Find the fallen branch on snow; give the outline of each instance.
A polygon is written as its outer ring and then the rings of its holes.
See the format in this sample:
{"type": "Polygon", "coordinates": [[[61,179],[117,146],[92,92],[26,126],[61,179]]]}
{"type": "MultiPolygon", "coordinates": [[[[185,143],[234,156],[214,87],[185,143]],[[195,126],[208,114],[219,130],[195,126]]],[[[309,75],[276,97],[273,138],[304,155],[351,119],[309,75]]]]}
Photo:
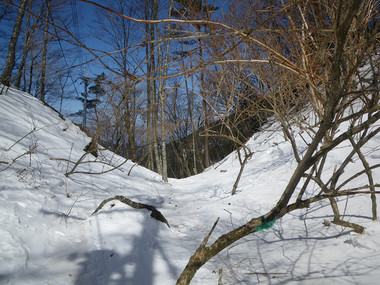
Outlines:
{"type": "Polygon", "coordinates": [[[104,200],[91,215],[93,215],[99,211],[105,204],[113,200],[117,200],[130,206],[137,209],[141,209],[144,208],[150,211],[151,211],[151,217],[168,225],[169,229],[171,227],[165,217],[161,214],[161,212],[157,210],[154,206],[148,205],[141,203],[137,203],[129,199],[122,196],[115,196],[115,197],[107,199],[104,200]]]}

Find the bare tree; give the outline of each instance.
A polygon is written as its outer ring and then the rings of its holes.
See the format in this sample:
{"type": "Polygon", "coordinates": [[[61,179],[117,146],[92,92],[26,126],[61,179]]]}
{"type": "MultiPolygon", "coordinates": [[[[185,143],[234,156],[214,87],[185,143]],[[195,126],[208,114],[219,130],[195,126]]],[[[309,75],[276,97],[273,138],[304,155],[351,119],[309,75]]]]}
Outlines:
{"type": "MultiPolygon", "coordinates": [[[[305,59],[294,63],[288,59],[278,50],[271,48],[266,49],[272,59],[264,62],[292,71],[303,81],[310,83],[309,88],[315,88],[313,92],[307,93],[314,108],[316,115],[320,114],[316,129],[310,134],[311,138],[307,145],[307,150],[301,154],[296,146],[294,147],[295,155],[298,159],[298,164],[275,207],[260,217],[253,218],[247,223],[221,236],[211,245],[207,246],[207,242],[217,223],[213,227],[193,256],[189,260],[187,265],[176,284],[189,284],[196,271],[211,258],[219,252],[239,239],[264,227],[270,227],[273,222],[291,211],[308,207],[312,203],[326,199],[330,200],[334,214],[334,223],[347,227],[351,227],[358,232],[362,232],[364,228],[356,224],[350,223],[342,220],[335,201],[336,197],[349,196],[361,193],[375,193],[374,189],[380,186],[373,181],[368,170],[379,167],[379,165],[370,166],[362,160],[364,170],[343,181],[338,180],[352,158],[362,146],[380,131],[374,124],[380,119],[378,86],[373,86],[369,89],[363,85],[356,87],[354,79],[365,59],[370,60],[373,55],[372,49],[376,43],[376,29],[368,29],[368,20],[372,17],[374,2],[351,1],[350,4],[340,0],[335,8],[328,2],[324,3],[329,19],[333,19],[332,23],[326,22],[327,17],[320,15],[319,19],[328,29],[329,37],[325,37],[324,33],[308,29],[297,29],[293,25],[294,41],[298,42],[305,59]],[[322,179],[321,174],[328,155],[336,147],[347,142],[352,144],[353,149],[339,168],[332,172],[330,177],[322,179]],[[350,181],[366,173],[371,184],[360,187],[346,188],[350,181]],[[322,45],[327,56],[323,62],[306,63],[306,59],[310,59],[318,54],[322,45]],[[310,181],[316,183],[322,190],[317,194],[307,193],[310,181]],[[312,44],[307,47],[303,45],[305,39],[302,34],[309,31],[308,42],[312,44]],[[349,126],[339,134],[337,130],[345,123],[349,126]],[[295,202],[289,203],[293,196],[297,197],[295,202]],[[302,177],[308,178],[299,186],[302,177]],[[327,64],[324,71],[319,64],[327,64]],[[304,54],[303,47],[309,49],[304,54]],[[358,32],[363,37],[357,37],[358,32]]],[[[291,24],[295,22],[295,11],[299,11],[298,15],[306,25],[308,20],[304,15],[305,10],[298,7],[295,1],[283,7],[287,11],[285,15],[291,24]]],[[[306,0],[304,4],[313,12],[323,12],[312,10],[320,7],[306,0]]],[[[280,93],[272,92],[273,104],[278,98],[280,93]]],[[[254,43],[266,46],[264,42],[253,38],[254,43]]],[[[288,137],[295,138],[290,131],[288,137]]],[[[289,91],[282,95],[293,93],[289,91]]]]}
{"type": "MultiPolygon", "coordinates": [[[[101,10],[99,19],[98,17],[97,29],[101,29],[103,31],[101,36],[97,36],[101,39],[105,37],[108,45],[112,48],[118,51],[111,59],[116,63],[116,67],[111,70],[114,74],[114,88],[121,96],[122,101],[118,106],[122,111],[122,116],[124,123],[125,133],[124,131],[125,137],[121,140],[128,140],[128,155],[133,161],[137,160],[136,155],[135,120],[137,111],[133,96],[135,88],[135,83],[130,76],[130,69],[134,73],[134,68],[131,63],[135,55],[134,50],[130,50],[129,47],[134,40],[136,27],[132,25],[133,23],[123,18],[117,17],[101,10]]],[[[124,1],[114,1],[108,5],[120,13],[131,15],[136,7],[135,3],[128,3],[124,1]]]]}

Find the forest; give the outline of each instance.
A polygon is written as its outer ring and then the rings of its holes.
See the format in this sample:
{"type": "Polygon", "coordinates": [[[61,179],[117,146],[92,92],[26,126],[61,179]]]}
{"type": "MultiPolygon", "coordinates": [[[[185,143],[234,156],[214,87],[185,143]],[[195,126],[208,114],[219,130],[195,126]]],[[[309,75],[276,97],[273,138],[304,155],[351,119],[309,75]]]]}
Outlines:
{"type": "MultiPolygon", "coordinates": [[[[335,47],[337,13],[341,13],[334,1],[292,1],[283,3],[278,1],[133,1],[92,2],[88,1],[26,1],[2,1],[1,10],[2,82],[27,91],[80,124],[94,139],[115,152],[158,172],[164,177],[186,177],[199,173],[232,151],[241,148],[247,140],[266,120],[267,116],[277,116],[287,126],[289,113],[299,112],[308,103],[321,115],[326,95],[321,86],[329,80],[324,73],[329,69],[335,47]]],[[[361,54],[351,54],[355,57],[349,60],[358,67],[375,49],[378,30],[378,1],[371,1],[360,8],[361,24],[354,22],[348,27],[362,35],[353,42],[345,42],[351,51],[358,51],[355,47],[365,45],[361,54]]],[[[340,9],[345,12],[347,3],[342,3],[340,9]]]]}
{"type": "MultiPolygon", "coordinates": [[[[278,1],[242,0],[139,0],[135,1],[41,0],[0,0],[0,92],[5,95],[11,87],[29,93],[46,105],[76,123],[91,139],[85,150],[85,155],[106,149],[159,174],[163,181],[197,175],[235,151],[240,166],[230,193],[235,196],[247,162],[255,157],[256,150],[247,146],[248,140],[274,120],[280,127],[284,141],[290,145],[296,165],[272,208],[223,234],[207,246],[208,241],[219,221],[214,224],[178,278],[177,284],[189,284],[198,269],[227,247],[250,234],[271,227],[275,221],[296,210],[305,209],[323,200],[328,201],[333,215],[332,223],[362,233],[365,228],[358,223],[347,221],[338,204],[339,198],[364,194],[369,197],[372,221],[378,218],[376,196],[380,184],[375,174],[380,165],[368,158],[368,154],[379,150],[365,148],[379,133],[380,106],[379,83],[380,2],[376,0],[361,1],[303,0],[278,1]],[[344,145],[350,147],[333,169],[326,167],[330,154],[344,145]],[[361,168],[353,172],[347,171],[354,160],[361,168]],[[354,183],[358,176],[365,177],[365,183],[354,183]]],[[[84,155],[64,174],[68,177],[76,173],[76,167],[83,162],[84,155]]]]}

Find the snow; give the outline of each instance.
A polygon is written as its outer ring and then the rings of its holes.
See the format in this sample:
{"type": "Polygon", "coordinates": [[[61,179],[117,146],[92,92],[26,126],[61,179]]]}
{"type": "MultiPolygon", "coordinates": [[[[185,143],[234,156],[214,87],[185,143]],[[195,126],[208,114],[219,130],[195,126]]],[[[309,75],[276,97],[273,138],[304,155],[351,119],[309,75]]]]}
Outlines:
{"type": "MultiPolygon", "coordinates": [[[[165,184],[159,175],[129,161],[113,171],[100,175],[75,173],[67,177],[63,175],[72,169],[74,164],[84,153],[83,149],[92,140],[69,120],[62,120],[57,113],[26,93],[10,88],[7,94],[0,97],[0,284],[174,284],[188,261],[219,216],[220,220],[209,241],[213,242],[216,238],[255,217],[261,216],[275,205],[297,164],[293,157],[290,143],[285,140],[276,123],[268,124],[262,132],[254,135],[247,145],[254,153],[246,166],[236,195],[231,196],[232,187],[240,167],[236,153],[230,155],[201,174],[181,180],[171,179],[165,184]],[[101,201],[120,194],[134,201],[155,206],[166,217],[171,227],[152,219],[149,212],[132,208],[118,201],[108,202],[97,214],[91,215],[101,201]]],[[[380,222],[371,220],[370,199],[367,195],[340,199],[339,204],[342,208],[348,203],[346,218],[367,228],[362,236],[336,225],[323,226],[324,219],[332,220],[332,212],[327,202],[316,203],[306,210],[295,211],[278,220],[272,228],[247,236],[220,253],[199,270],[191,284],[217,284],[221,268],[223,284],[319,284],[377,284],[380,277],[380,222]]],[[[123,159],[103,149],[98,158],[88,155],[75,172],[100,172],[112,168],[102,162],[116,166],[122,163],[123,159]]],[[[327,173],[341,163],[350,147],[344,144],[332,152],[327,163],[327,173]]],[[[371,164],[379,162],[380,137],[378,136],[365,146],[365,153],[371,164]]],[[[348,169],[347,176],[361,166],[361,161],[355,161],[348,169]]],[[[366,183],[364,177],[355,181],[359,186],[366,183]]],[[[376,180],[380,176],[379,169],[372,171],[376,180]]]]}

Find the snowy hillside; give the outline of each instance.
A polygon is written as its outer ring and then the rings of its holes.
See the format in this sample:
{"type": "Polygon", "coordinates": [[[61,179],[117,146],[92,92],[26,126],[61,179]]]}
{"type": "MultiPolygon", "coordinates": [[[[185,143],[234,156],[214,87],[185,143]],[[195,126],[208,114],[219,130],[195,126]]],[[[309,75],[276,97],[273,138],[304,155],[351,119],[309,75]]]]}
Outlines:
{"type": "MultiPolygon", "coordinates": [[[[100,173],[121,164],[123,159],[103,149],[97,158],[89,154],[71,176],[64,176],[85,153],[83,149],[92,140],[69,120],[62,120],[57,113],[26,93],[10,89],[6,95],[0,95],[0,284],[157,284],[174,284],[188,261],[219,216],[220,221],[212,235],[210,241],[255,217],[262,215],[275,205],[296,165],[290,143],[284,140],[283,135],[276,124],[268,125],[264,132],[255,135],[247,144],[254,153],[245,169],[236,195],[230,196],[240,166],[235,153],[198,175],[180,180],[170,179],[168,183],[162,182],[159,175],[129,161],[113,171],[100,175],[82,172],[100,173]],[[149,211],[130,207],[118,201],[107,203],[98,213],[91,215],[101,202],[117,195],[121,195],[134,201],[154,206],[166,217],[170,227],[151,218],[149,211]]],[[[272,228],[248,236],[212,259],[195,275],[192,284],[218,284],[220,268],[222,284],[377,284],[380,277],[380,222],[371,220],[370,198],[365,196],[351,198],[341,197],[339,204],[343,209],[347,203],[346,219],[358,223],[366,228],[362,236],[336,225],[324,226],[323,222],[332,218],[331,207],[326,201],[314,204],[308,209],[292,212],[276,222],[272,228]]],[[[368,159],[372,164],[380,161],[380,137],[376,136],[368,146],[368,159]]],[[[342,153],[348,150],[341,146],[331,156],[326,169],[339,165],[342,153]]],[[[378,168],[372,173],[377,180],[380,175],[378,168]]]]}

